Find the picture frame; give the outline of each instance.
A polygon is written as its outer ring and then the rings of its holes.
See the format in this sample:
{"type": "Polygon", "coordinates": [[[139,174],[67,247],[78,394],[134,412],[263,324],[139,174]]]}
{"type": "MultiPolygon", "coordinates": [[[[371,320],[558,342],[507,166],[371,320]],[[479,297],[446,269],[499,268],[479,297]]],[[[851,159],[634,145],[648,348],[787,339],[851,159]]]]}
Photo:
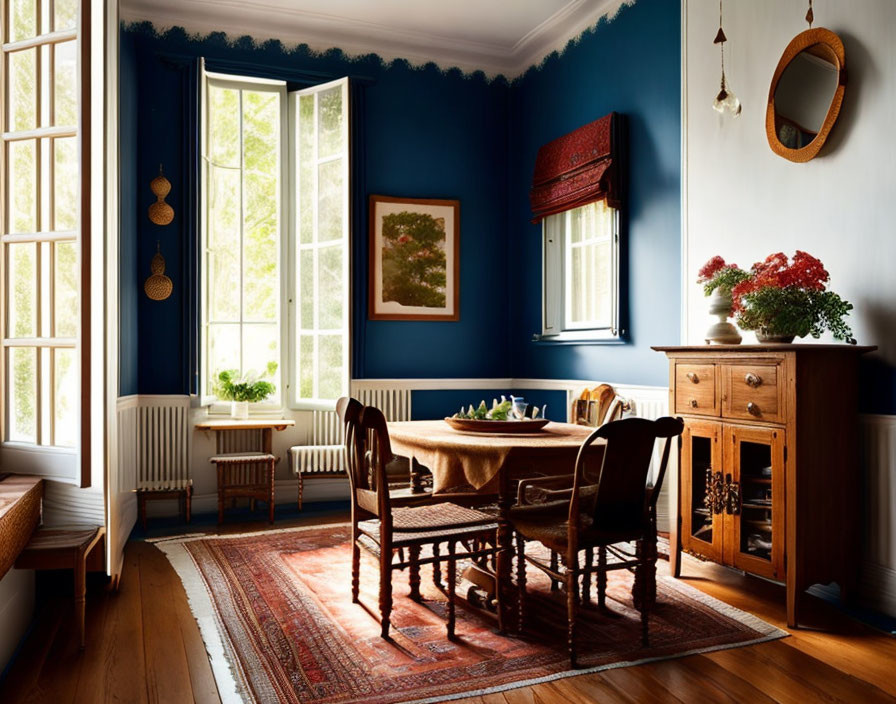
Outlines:
{"type": "Polygon", "coordinates": [[[460,200],[410,198],[369,195],[369,280],[368,319],[376,320],[457,321],[460,316],[459,276],[460,254],[459,230],[460,200]]]}

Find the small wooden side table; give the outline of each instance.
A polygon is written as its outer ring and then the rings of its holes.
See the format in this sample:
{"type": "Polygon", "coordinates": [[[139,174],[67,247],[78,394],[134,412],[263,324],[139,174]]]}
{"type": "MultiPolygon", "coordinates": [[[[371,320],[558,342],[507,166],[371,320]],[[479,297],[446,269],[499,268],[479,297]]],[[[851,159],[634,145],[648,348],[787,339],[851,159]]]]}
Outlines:
{"type": "Polygon", "coordinates": [[[163,485],[152,485],[137,487],[136,491],[140,518],[143,530],[146,531],[146,502],[152,500],[178,499],[180,511],[184,514],[186,523],[191,523],[191,508],[193,488],[192,478],[170,482],[163,485]]]}
{"type": "Polygon", "coordinates": [[[88,557],[97,544],[101,543],[105,530],[104,526],[93,527],[74,526],[70,527],[39,528],[19,556],[15,564],[15,568],[40,570],[73,569],[74,575],[74,592],[75,612],[78,619],[80,649],[85,648],[86,577],[88,557]]]}

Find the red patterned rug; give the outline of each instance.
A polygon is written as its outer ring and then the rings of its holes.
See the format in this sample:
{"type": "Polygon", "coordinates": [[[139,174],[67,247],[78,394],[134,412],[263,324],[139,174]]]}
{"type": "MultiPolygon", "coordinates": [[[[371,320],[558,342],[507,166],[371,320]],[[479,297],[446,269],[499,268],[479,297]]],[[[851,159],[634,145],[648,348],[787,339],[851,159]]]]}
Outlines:
{"type": "MultiPolygon", "coordinates": [[[[551,592],[537,570],[529,568],[529,632],[523,637],[497,635],[493,623],[459,607],[456,642],[447,641],[444,622],[445,598],[432,584],[431,571],[423,568],[424,603],[408,600],[407,572],[395,574],[392,640],[381,639],[378,623],[363,606],[351,603],[349,527],[337,525],[316,528],[267,531],[244,535],[187,537],[157,542],[180,575],[204,638],[223,702],[260,703],[391,704],[397,702],[433,702],[487,693],[599,670],[772,640],[788,634],[752,616],[726,605],[675,579],[659,576],[657,602],[650,621],[651,647],[641,648],[639,615],[630,602],[631,577],[623,570],[610,573],[608,591],[609,615],[592,606],[583,609],[580,643],[582,669],[569,672],[565,646],[566,623],[564,594],[551,592]]],[[[361,600],[376,613],[378,569],[370,559],[362,561],[361,600]]]]}

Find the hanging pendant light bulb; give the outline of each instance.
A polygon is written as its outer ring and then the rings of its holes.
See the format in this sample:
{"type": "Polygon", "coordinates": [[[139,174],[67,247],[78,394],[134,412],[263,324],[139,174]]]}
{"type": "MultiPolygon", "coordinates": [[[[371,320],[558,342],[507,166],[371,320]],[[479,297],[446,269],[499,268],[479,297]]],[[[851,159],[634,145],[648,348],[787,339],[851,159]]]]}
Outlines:
{"type": "Polygon", "coordinates": [[[721,114],[729,113],[736,118],[740,114],[742,109],[740,101],[734,93],[728,86],[726,80],[724,62],[724,43],[728,40],[722,28],[722,0],[720,0],[720,16],[719,29],[713,43],[720,45],[721,65],[721,75],[720,90],[713,102],[713,108],[721,114]]]}

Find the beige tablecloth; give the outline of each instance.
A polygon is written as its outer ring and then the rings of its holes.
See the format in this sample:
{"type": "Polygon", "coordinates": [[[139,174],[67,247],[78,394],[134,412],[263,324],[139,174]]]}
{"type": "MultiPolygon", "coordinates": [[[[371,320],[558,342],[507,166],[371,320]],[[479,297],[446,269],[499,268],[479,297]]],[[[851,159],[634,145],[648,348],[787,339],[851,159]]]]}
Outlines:
{"type": "Polygon", "coordinates": [[[508,434],[499,435],[457,431],[440,421],[389,422],[389,430],[393,453],[414,459],[431,470],[434,478],[434,493],[472,488],[483,493],[497,493],[500,470],[555,474],[573,473],[577,452],[583,441],[595,429],[564,423],[550,423],[537,433],[524,435],[508,434]]]}

